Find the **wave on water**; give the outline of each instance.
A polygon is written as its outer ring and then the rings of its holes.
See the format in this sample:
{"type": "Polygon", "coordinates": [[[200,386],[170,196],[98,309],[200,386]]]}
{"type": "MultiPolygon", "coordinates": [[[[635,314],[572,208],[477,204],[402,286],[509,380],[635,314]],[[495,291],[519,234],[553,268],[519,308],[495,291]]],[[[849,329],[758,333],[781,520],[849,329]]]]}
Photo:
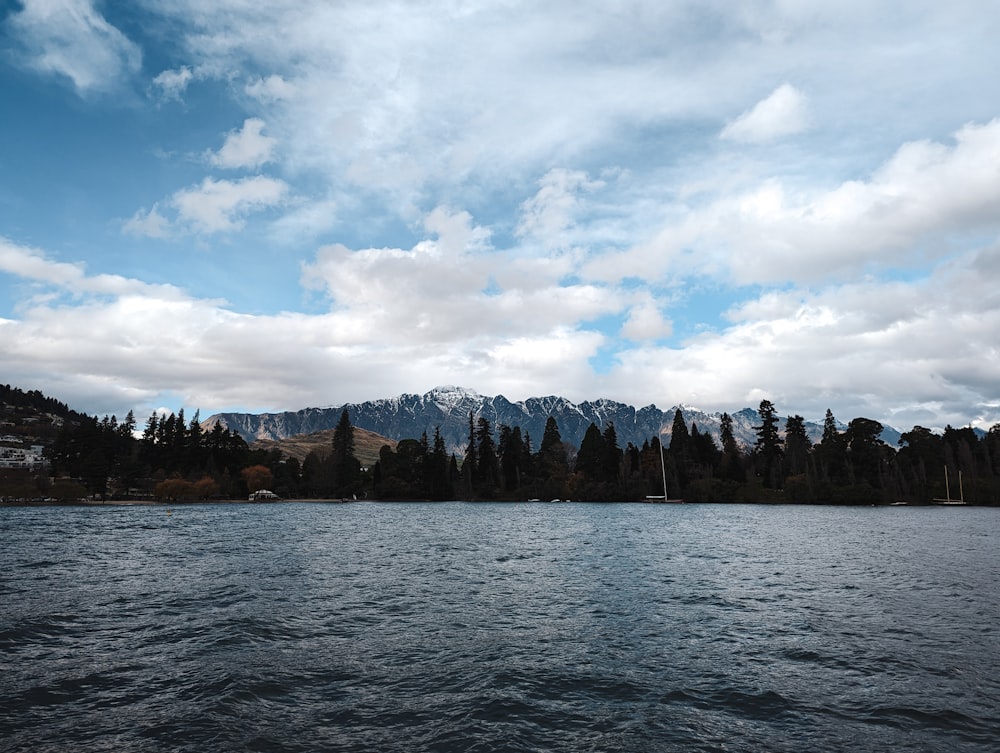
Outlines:
{"type": "Polygon", "coordinates": [[[189,506],[165,520],[157,508],[85,511],[5,509],[0,565],[3,608],[0,612],[0,737],[4,751],[538,751],[969,751],[994,753],[1000,736],[1000,650],[994,616],[1000,613],[998,512],[986,509],[937,519],[936,528],[907,510],[828,510],[731,506],[453,505],[189,506]]]}

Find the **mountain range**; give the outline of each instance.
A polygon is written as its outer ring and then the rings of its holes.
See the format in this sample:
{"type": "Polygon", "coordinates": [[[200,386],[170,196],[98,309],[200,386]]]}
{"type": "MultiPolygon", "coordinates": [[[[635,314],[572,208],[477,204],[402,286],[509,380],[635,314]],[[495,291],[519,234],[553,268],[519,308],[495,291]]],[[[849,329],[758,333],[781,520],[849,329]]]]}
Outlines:
{"type": "MultiPolygon", "coordinates": [[[[486,396],[462,387],[442,386],[421,395],[405,394],[396,397],[330,407],[308,408],[296,411],[257,414],[229,412],[215,414],[203,421],[202,426],[209,429],[217,423],[239,434],[250,443],[256,440],[281,440],[289,437],[329,430],[335,427],[343,411],[347,410],[352,425],[394,440],[417,439],[426,431],[430,438],[438,427],[449,452],[461,453],[467,444],[469,433],[469,416],[486,418],[496,431],[501,424],[519,428],[530,435],[533,448],[537,451],[548,417],[555,418],[563,441],[578,447],[592,422],[602,429],[610,422],[614,424],[619,444],[623,448],[630,442],[637,446],[659,434],[668,442],[676,409],[680,409],[689,429],[694,422],[702,433],[709,432],[719,442],[721,413],[708,413],[689,406],[676,406],[664,411],[652,405],[641,408],[606,399],[576,403],[559,396],[536,397],[513,403],[502,396],[486,396]]],[[[755,426],[761,421],[756,409],[745,408],[732,414],[734,434],[738,442],[748,448],[756,442],[755,426]]],[[[805,425],[811,440],[818,441],[822,434],[822,421],[807,421],[805,425]]],[[[900,432],[886,426],[881,438],[893,447],[897,444],[900,432]]]]}

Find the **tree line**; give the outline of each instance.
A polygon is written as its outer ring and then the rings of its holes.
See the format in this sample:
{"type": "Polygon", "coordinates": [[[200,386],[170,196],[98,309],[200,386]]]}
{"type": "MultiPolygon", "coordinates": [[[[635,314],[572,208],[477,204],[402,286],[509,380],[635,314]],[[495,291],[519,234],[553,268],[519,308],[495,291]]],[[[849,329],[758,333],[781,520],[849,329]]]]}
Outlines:
{"type": "MultiPolygon", "coordinates": [[[[859,504],[902,502],[920,505],[951,496],[975,504],[996,504],[1000,498],[1000,423],[981,436],[970,428],[948,428],[940,435],[918,425],[902,435],[898,448],[881,441],[882,424],[867,418],[854,418],[843,431],[828,409],[820,441],[812,443],[801,415],[790,416],[782,423],[772,402],[760,402],[755,443],[747,448],[735,440],[732,416],[723,413],[718,440],[675,410],[668,442],[654,435],[641,444],[620,446],[614,424],[589,425],[579,448],[563,441],[555,418],[549,416],[537,450],[531,436],[516,426],[493,426],[486,418],[469,415],[467,444],[461,454],[447,452],[440,430],[382,448],[376,463],[364,468],[355,456],[354,431],[346,409],[337,424],[329,452],[311,453],[301,462],[276,450],[252,450],[239,434],[216,424],[209,432],[202,429],[197,411],[188,422],[183,412],[151,415],[141,433],[131,412],[122,420],[69,414],[50,449],[52,478],[35,480],[41,493],[64,498],[141,496],[173,500],[240,498],[265,487],[285,498],[414,499],[634,501],[654,496],[705,502],[781,502],[859,504]]],[[[39,394],[29,398],[63,410],[39,394]]]]}
{"type": "Polygon", "coordinates": [[[630,442],[620,448],[613,422],[601,428],[591,423],[578,449],[562,441],[555,418],[549,417],[537,452],[528,433],[502,424],[495,430],[486,418],[469,416],[468,442],[462,458],[446,455],[438,429],[433,436],[399,442],[395,450],[384,446],[372,474],[372,493],[381,499],[555,499],[629,501],[656,497],[701,502],[783,502],[840,504],[905,503],[920,504],[961,497],[969,504],[997,504],[1000,500],[1000,423],[982,437],[970,428],[946,428],[941,436],[919,425],[902,435],[897,449],[882,441],[883,424],[868,418],[854,418],[843,431],[830,410],[826,412],[821,440],[813,444],[801,415],[788,416],[783,426],[773,403],[763,399],[758,408],[759,424],[755,426],[756,442],[745,448],[735,439],[732,416],[722,414],[719,440],[685,420],[681,409],[675,410],[668,443],[653,435],[639,447],[630,442]]]}

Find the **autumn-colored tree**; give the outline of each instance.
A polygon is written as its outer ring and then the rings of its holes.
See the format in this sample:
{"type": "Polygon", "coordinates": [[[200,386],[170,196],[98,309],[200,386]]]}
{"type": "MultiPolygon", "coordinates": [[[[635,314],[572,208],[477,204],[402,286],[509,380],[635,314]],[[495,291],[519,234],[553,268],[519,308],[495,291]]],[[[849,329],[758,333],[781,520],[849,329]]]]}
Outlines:
{"type": "Polygon", "coordinates": [[[205,476],[193,484],[195,495],[200,499],[208,499],[219,494],[220,489],[218,484],[211,476],[205,476]]]}
{"type": "Polygon", "coordinates": [[[246,484],[248,491],[253,492],[264,489],[269,489],[273,484],[273,473],[267,466],[261,465],[255,465],[242,469],[241,476],[246,484]]]}
{"type": "Polygon", "coordinates": [[[193,499],[196,495],[194,484],[179,477],[171,477],[156,484],[154,488],[154,495],[158,498],[172,500],[193,499]]]}

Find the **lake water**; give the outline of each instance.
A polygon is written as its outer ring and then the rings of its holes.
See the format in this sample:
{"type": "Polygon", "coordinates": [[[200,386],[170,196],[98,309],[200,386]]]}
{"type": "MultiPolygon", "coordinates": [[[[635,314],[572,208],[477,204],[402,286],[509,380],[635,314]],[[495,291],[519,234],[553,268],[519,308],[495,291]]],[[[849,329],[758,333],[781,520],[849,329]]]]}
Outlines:
{"type": "Polygon", "coordinates": [[[0,509],[0,747],[5,751],[669,751],[998,751],[1000,742],[1000,509],[684,505],[288,503],[284,504],[0,509]]]}

